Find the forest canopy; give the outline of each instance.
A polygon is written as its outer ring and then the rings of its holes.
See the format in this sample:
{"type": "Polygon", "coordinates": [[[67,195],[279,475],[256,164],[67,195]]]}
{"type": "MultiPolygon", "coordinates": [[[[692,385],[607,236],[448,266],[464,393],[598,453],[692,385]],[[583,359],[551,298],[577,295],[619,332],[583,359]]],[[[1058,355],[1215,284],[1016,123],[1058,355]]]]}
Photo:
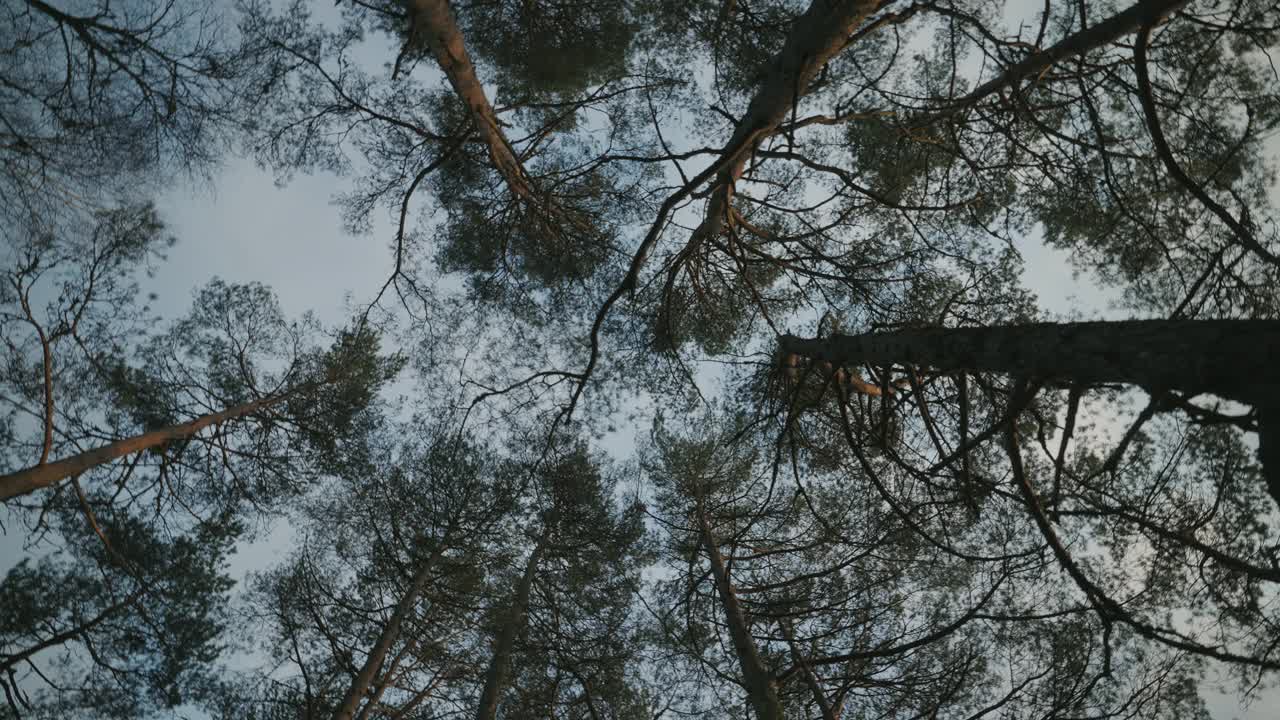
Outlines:
{"type": "MultiPolygon", "coordinates": [[[[0,718],[567,719],[1207,718],[1218,691],[1264,705],[1280,679],[1280,220],[1276,200],[1280,6],[1260,0],[680,0],[237,0],[10,0],[0,15],[0,529],[15,555],[0,562],[0,718]],[[381,254],[382,281],[349,288],[343,317],[296,312],[264,281],[208,277],[183,302],[146,293],[182,233],[156,200],[172,187],[217,181],[224,163],[246,157],[284,186],[307,174],[332,178],[344,230],[381,254]],[[1098,297],[1066,313],[1043,302],[1029,256],[1063,257],[1098,297]],[[232,554],[268,544],[277,558],[247,573],[232,570],[232,554]]],[[[326,258],[309,255],[265,274],[305,279],[326,258]]]]}

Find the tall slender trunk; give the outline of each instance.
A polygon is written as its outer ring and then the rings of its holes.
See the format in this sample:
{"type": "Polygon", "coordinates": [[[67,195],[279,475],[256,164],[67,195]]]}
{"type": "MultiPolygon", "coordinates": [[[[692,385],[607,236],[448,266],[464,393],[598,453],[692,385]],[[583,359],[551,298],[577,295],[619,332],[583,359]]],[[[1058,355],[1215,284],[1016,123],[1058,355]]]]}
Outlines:
{"type": "Polygon", "coordinates": [[[832,705],[821,686],[816,675],[805,659],[796,643],[792,627],[788,619],[782,619],[780,624],[784,637],[787,641],[792,658],[821,713],[822,720],[839,720],[839,713],[832,705]]]}
{"type": "Polygon", "coordinates": [[[728,626],[731,640],[738,658],[749,701],[758,720],[783,720],[784,716],[777,692],[776,680],[765,665],[757,649],[744,613],[735,592],[718,545],[713,536],[703,505],[700,500],[696,511],[702,542],[710,558],[712,573],[728,626]]]}
{"type": "Polygon", "coordinates": [[[283,402],[303,388],[299,387],[287,392],[238,405],[219,412],[206,414],[188,422],[169,426],[136,435],[50,463],[34,466],[0,477],[0,501],[51,486],[67,478],[78,475],[92,468],[139,451],[158,447],[168,442],[190,438],[204,428],[249,415],[283,402]]]}
{"type": "Polygon", "coordinates": [[[492,163],[514,195],[526,201],[535,201],[535,197],[531,181],[501,127],[491,104],[478,77],[465,45],[463,36],[447,0],[412,0],[409,6],[413,25],[413,32],[431,51],[459,99],[463,101],[482,139],[486,144],[492,163]]]}
{"type": "MultiPolygon", "coordinates": [[[[354,679],[342,703],[333,716],[334,720],[352,720],[362,699],[367,692],[384,661],[392,645],[401,633],[401,625],[421,595],[432,572],[438,564],[444,540],[418,569],[412,579],[409,587],[400,599],[370,652],[363,666],[354,679]]],[[[449,537],[446,531],[445,540],[449,537]]]]}
{"type": "Polygon", "coordinates": [[[793,110],[798,99],[807,93],[810,85],[827,62],[843,50],[851,34],[879,4],[876,0],[813,0],[809,7],[795,22],[781,50],[772,60],[762,82],[726,146],[737,151],[717,175],[707,204],[704,219],[694,234],[691,245],[697,245],[701,239],[718,235],[729,215],[735,184],[741,177],[758,141],[772,133],[793,110]]]}
{"type": "Polygon", "coordinates": [[[527,561],[506,617],[496,639],[476,716],[476,720],[492,720],[496,717],[500,694],[506,685],[509,674],[511,658],[516,638],[524,624],[533,582],[550,535],[551,524],[549,521],[527,561]]]}
{"type": "Polygon", "coordinates": [[[1109,322],[1051,323],[973,328],[911,328],[892,332],[810,339],[786,335],[780,339],[781,352],[845,367],[910,363],[950,371],[988,371],[1053,380],[1069,380],[1078,384],[1115,383],[1135,384],[1153,393],[1164,391],[1207,392],[1254,406],[1259,410],[1259,443],[1269,492],[1280,503],[1280,371],[1280,320],[1136,320],[1109,322]]]}

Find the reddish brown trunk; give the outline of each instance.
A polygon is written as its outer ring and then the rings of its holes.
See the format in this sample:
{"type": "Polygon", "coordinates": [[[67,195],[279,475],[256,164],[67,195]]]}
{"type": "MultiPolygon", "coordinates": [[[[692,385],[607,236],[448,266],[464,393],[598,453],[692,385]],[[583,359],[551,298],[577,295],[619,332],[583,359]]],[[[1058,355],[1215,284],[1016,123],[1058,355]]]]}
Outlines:
{"type": "Polygon", "coordinates": [[[700,502],[697,511],[702,543],[710,559],[712,573],[725,615],[735,653],[738,658],[749,701],[758,720],[783,720],[784,716],[777,692],[776,680],[765,665],[757,649],[744,613],[732,584],[718,544],[715,540],[700,502]]]}
{"type": "Polygon", "coordinates": [[[414,33],[431,51],[459,99],[466,105],[476,128],[487,147],[492,163],[514,195],[527,201],[533,199],[532,185],[522,164],[509,143],[480,81],[465,46],[464,39],[447,0],[413,0],[410,4],[414,33]]]}
{"type": "Polygon", "coordinates": [[[872,0],[815,0],[795,22],[781,51],[774,58],[759,89],[751,101],[745,114],[739,121],[726,147],[738,149],[731,159],[717,175],[709,198],[704,219],[694,235],[695,241],[719,234],[729,213],[735,184],[741,177],[757,142],[777,129],[826,63],[841,51],[854,30],[879,3],[872,0]]]}
{"type": "Polygon", "coordinates": [[[255,413],[288,399],[295,391],[249,402],[220,412],[207,414],[188,422],[174,425],[144,433],[77,454],[59,461],[31,467],[0,477],[0,501],[48,487],[100,465],[136,452],[161,446],[168,442],[189,438],[204,428],[255,413]]]}
{"type": "Polygon", "coordinates": [[[401,633],[401,625],[419,598],[439,559],[440,551],[436,550],[422,565],[415,574],[409,587],[400,599],[370,652],[363,666],[354,679],[341,705],[334,714],[334,720],[351,720],[381,667],[392,645],[401,633]]]}
{"type": "Polygon", "coordinates": [[[505,687],[510,669],[511,658],[516,638],[523,627],[534,577],[549,538],[551,525],[548,524],[528,560],[518,585],[505,621],[496,639],[493,653],[476,715],[476,720],[494,720],[497,715],[500,694],[505,687]]]}

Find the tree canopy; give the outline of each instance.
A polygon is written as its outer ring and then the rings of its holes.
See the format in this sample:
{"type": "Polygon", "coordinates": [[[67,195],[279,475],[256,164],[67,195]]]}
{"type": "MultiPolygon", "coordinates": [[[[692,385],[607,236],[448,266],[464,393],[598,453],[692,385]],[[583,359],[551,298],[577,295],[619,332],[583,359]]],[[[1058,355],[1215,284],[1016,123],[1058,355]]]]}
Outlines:
{"type": "MultiPolygon", "coordinates": [[[[0,234],[0,495],[3,530],[24,546],[0,580],[0,718],[194,716],[231,719],[520,718],[1204,718],[1219,674],[1244,698],[1265,698],[1280,672],[1280,266],[1274,133],[1280,121],[1280,7],[1260,0],[1092,0],[1044,4],[990,0],[346,0],[202,4],[184,0],[17,0],[0,12],[0,234]],[[332,175],[346,230],[385,245],[386,281],[352,291],[345,317],[290,316],[270,286],[250,278],[207,279],[185,312],[140,290],[180,238],[154,199],[169,184],[215,179],[220,161],[243,154],[286,185],[300,174],[332,175]],[[1117,300],[1061,312],[1037,297],[1047,272],[1076,273],[1117,300]],[[256,541],[275,545],[277,561],[245,577],[228,558],[256,541]],[[1070,264],[1027,269],[1031,254],[1070,264]]],[[[315,257],[267,272],[305,277],[315,257]]]]}

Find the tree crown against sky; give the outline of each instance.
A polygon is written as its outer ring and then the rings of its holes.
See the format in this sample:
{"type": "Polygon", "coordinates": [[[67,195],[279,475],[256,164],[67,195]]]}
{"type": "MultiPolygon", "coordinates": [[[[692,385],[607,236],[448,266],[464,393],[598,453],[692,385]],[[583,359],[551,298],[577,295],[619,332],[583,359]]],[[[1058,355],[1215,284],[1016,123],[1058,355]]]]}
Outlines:
{"type": "Polygon", "coordinates": [[[5,10],[12,22],[0,53],[5,211],[3,494],[7,523],[23,534],[32,555],[4,576],[0,683],[7,715],[140,717],[188,707],[221,717],[797,717],[1192,717],[1204,714],[1205,671],[1224,667],[1255,692],[1276,679],[1280,436],[1279,247],[1272,201],[1277,9],[1266,3],[1168,0],[1035,5],[855,0],[352,1],[327,14],[307,3],[243,2],[222,11],[173,0],[61,3],[27,0],[5,10]],[[215,280],[198,290],[187,316],[163,324],[137,296],[137,271],[161,272],[170,234],[148,194],[182,172],[208,172],[233,144],[282,179],[325,170],[352,178],[339,200],[349,229],[365,233],[390,216],[386,281],[338,323],[287,319],[266,285],[215,280]],[[1069,252],[1075,268],[1118,292],[1121,322],[1063,322],[1040,309],[1019,255],[1036,242],[1069,252]],[[231,603],[226,557],[238,541],[288,526],[294,549],[231,603]],[[253,651],[231,663],[233,642],[253,651]]]}

